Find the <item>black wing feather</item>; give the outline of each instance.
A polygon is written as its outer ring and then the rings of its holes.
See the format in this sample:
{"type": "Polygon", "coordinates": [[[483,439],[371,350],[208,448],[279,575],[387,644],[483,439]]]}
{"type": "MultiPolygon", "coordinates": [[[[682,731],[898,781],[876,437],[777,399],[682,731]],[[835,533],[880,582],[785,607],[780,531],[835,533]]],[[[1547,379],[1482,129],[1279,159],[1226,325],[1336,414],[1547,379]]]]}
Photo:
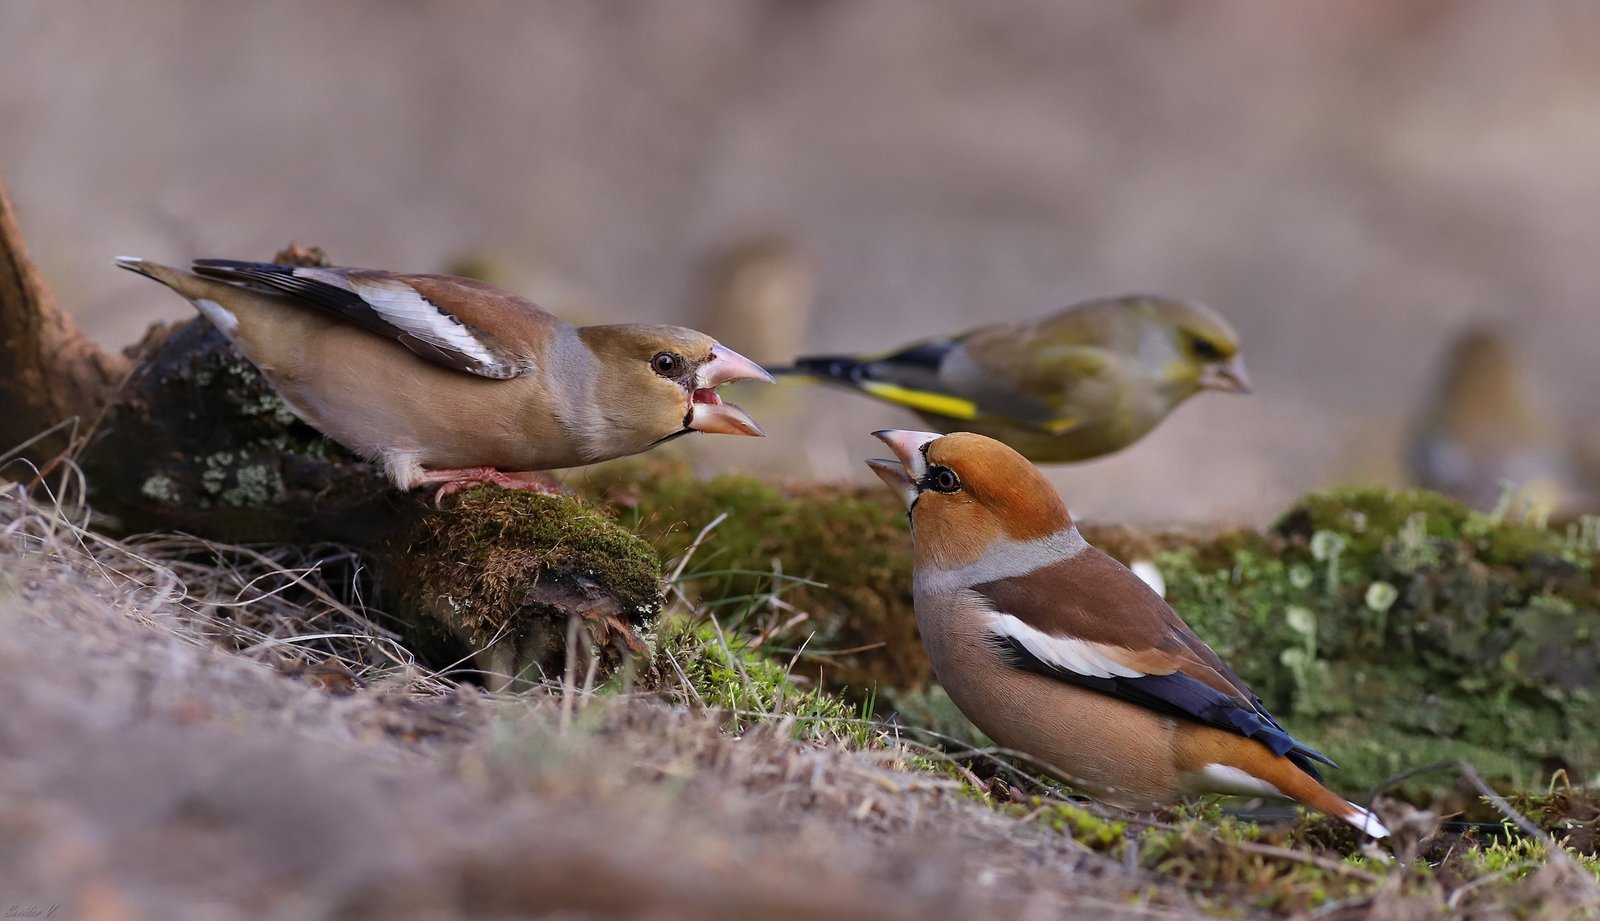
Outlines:
{"type": "MultiPolygon", "coordinates": [[[[316,279],[296,274],[294,265],[252,262],[226,259],[198,259],[191,262],[194,273],[271,294],[286,295],[328,312],[359,327],[395,340],[417,355],[444,367],[494,379],[504,379],[516,375],[514,364],[486,365],[477,359],[426,340],[392,323],[371,304],[354,291],[316,279]]],[[[450,312],[429,301],[441,314],[455,318],[450,312]]],[[[490,351],[499,351],[494,346],[486,344],[490,351]]],[[[482,341],[481,330],[473,333],[482,341]]]]}
{"type": "Polygon", "coordinates": [[[1168,715],[1201,723],[1259,741],[1277,755],[1285,757],[1316,780],[1322,779],[1313,761],[1337,768],[1330,758],[1294,739],[1257,702],[1254,708],[1244,706],[1240,701],[1180,672],[1134,678],[1088,676],[1052,665],[1036,657],[1013,638],[992,634],[990,638],[1008,665],[1088,688],[1168,715]]]}
{"type": "Polygon", "coordinates": [[[196,274],[250,287],[266,293],[292,296],[329,311],[346,320],[375,332],[395,338],[410,337],[407,332],[391,323],[355,292],[315,279],[294,274],[297,266],[221,259],[197,259],[192,262],[192,269],[196,274]]]}
{"type": "Polygon", "coordinates": [[[959,339],[946,338],[919,343],[892,354],[868,357],[841,355],[809,356],[796,359],[792,368],[782,371],[809,375],[819,379],[855,386],[867,381],[882,381],[932,392],[944,392],[938,380],[939,369],[944,359],[959,343],[959,339]]]}

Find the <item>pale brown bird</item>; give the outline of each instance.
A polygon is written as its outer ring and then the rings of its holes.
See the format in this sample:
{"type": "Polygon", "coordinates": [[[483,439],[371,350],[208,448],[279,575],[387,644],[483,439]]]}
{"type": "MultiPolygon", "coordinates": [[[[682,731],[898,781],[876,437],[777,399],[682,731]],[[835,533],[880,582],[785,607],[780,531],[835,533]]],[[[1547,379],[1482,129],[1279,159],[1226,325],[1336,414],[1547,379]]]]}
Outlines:
{"type": "Polygon", "coordinates": [[[1250,388],[1237,334],[1224,318],[1203,304],[1157,296],[1131,295],[1086,301],[1034,322],[985,326],[957,335],[926,340],[879,356],[806,356],[775,372],[841,385],[910,409],[939,431],[965,430],[993,436],[1036,462],[1078,461],[1109,454],[1135,443],[1184,401],[1205,389],[1245,394],[1250,388]]]}
{"type": "Polygon", "coordinates": [[[908,505],[914,548],[914,599],[917,624],[938,681],[965,716],[998,744],[1031,756],[1075,786],[1116,805],[1142,809],[1200,792],[1283,797],[1343,819],[1375,837],[1388,833],[1371,813],[1323,788],[1316,764],[1333,762],[1289,735],[1236,673],[1137,575],[1086,543],[1050,482],[1019,453],[986,436],[886,430],[873,433],[892,449],[897,459],[867,462],[908,505]]]}
{"type": "Polygon", "coordinates": [[[1416,484],[1448,494],[1482,509],[1495,506],[1507,488],[1516,488],[1524,498],[1545,509],[1555,509],[1572,482],[1571,460],[1557,426],[1542,412],[1525,371],[1502,333],[1489,329],[1472,329],[1457,337],[1444,359],[1433,391],[1412,434],[1406,460],[1416,484]]]}
{"type": "Polygon", "coordinates": [[[477,281],[449,276],[396,274],[370,269],[295,266],[210,259],[194,261],[192,273],[133,258],[118,258],[119,266],[160,281],[184,296],[264,374],[292,412],[338,442],[379,463],[400,489],[434,484],[447,491],[465,483],[487,482],[509,487],[542,488],[531,472],[583,465],[634,454],[691,431],[746,435],[763,434],[741,409],[720,399],[715,388],[731,381],[772,380],[759,366],[700,332],[680,327],[632,324],[574,327],[519,296],[477,281]]]}

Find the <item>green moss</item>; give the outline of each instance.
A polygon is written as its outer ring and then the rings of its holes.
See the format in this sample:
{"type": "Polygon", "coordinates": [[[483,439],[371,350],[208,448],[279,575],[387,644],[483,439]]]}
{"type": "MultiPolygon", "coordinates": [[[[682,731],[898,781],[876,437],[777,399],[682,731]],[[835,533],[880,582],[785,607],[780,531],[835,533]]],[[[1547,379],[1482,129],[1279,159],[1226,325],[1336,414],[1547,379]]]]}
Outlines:
{"type": "Polygon", "coordinates": [[[1295,914],[1317,908],[1332,900],[1349,898],[1366,892],[1368,885],[1358,877],[1341,877],[1315,866],[1284,860],[1275,860],[1234,846],[1235,842],[1249,839],[1237,825],[1229,824],[1214,827],[1191,822],[1172,827],[1147,829],[1138,839],[1139,865],[1167,877],[1177,879],[1196,892],[1204,905],[1216,906],[1241,903],[1280,914],[1295,914]]]}
{"type": "Polygon", "coordinates": [[[176,486],[169,476],[157,474],[146,478],[139,489],[142,495],[157,502],[172,503],[178,501],[176,486]]]}
{"type": "Polygon", "coordinates": [[[910,589],[909,537],[903,507],[884,489],[784,488],[746,476],[721,475],[702,481],[683,465],[649,460],[605,465],[590,471],[582,488],[618,510],[620,519],[653,542],[667,560],[684,555],[703,527],[726,515],[693,555],[685,572],[688,596],[724,615],[730,632],[765,632],[779,655],[798,655],[796,671],[863,694],[875,688],[921,688],[932,678],[916,631],[910,589]],[[807,615],[785,628],[798,611],[807,615]],[[755,603],[777,597],[783,604],[755,603]]]}
{"type": "Polygon", "coordinates": [[[753,648],[748,637],[727,634],[718,624],[702,618],[684,618],[663,626],[656,643],[656,671],[675,680],[679,701],[724,712],[730,730],[741,731],[754,725],[787,723],[792,737],[817,742],[841,742],[854,747],[865,747],[880,730],[870,722],[871,704],[862,707],[822,690],[800,684],[783,664],[753,648]]]}
{"type": "Polygon", "coordinates": [[[1105,819],[1073,804],[1059,801],[1044,805],[1034,805],[1035,817],[1042,825],[1064,833],[1093,850],[1120,852],[1126,842],[1128,829],[1126,822],[1105,819]]]}
{"type": "Polygon", "coordinates": [[[1562,844],[1577,853],[1591,858],[1600,857],[1600,787],[1574,787],[1553,783],[1547,793],[1512,793],[1507,797],[1512,807],[1562,844]]]}
{"type": "MultiPolygon", "coordinates": [[[[1344,766],[1331,780],[1348,791],[1369,788],[1400,771],[1436,760],[1466,758],[1499,784],[1533,784],[1552,766],[1570,766],[1586,777],[1600,767],[1600,704],[1600,592],[1592,550],[1585,551],[1581,537],[1472,511],[1452,500],[1426,492],[1359,489],[1309,495],[1268,534],[1235,535],[1160,555],[1170,602],[1254,687],[1300,738],[1327,751],[1344,766]]],[[[1401,791],[1420,798],[1439,785],[1439,776],[1412,779],[1401,791]]]]}
{"type": "Polygon", "coordinates": [[[446,513],[427,515],[388,549],[403,608],[421,614],[412,624],[421,631],[441,631],[477,653],[494,647],[505,654],[494,660],[497,669],[522,677],[559,677],[565,660],[568,617],[578,617],[594,647],[624,658],[646,652],[635,629],[653,618],[662,603],[659,558],[650,545],[619,525],[608,514],[573,497],[487,488],[464,490],[446,502],[446,513]]]}
{"type": "Polygon", "coordinates": [[[1415,569],[1432,561],[1425,548],[1433,541],[1460,542],[1468,546],[1474,557],[1490,564],[1518,564],[1537,554],[1561,555],[1566,549],[1566,537],[1531,522],[1508,518],[1506,510],[1486,513],[1476,511],[1458,501],[1427,490],[1401,490],[1371,487],[1351,487],[1308,495],[1279,522],[1278,531],[1291,535],[1307,535],[1323,529],[1347,538],[1352,554],[1365,559],[1388,547],[1394,564],[1410,562],[1415,569]],[[1409,542],[1388,546],[1408,529],[1409,542]],[[1420,550],[1421,557],[1408,557],[1420,550]]]}
{"type": "MultiPolygon", "coordinates": [[[[1344,905],[1361,908],[1361,917],[1405,902],[1407,917],[1499,916],[1496,912],[1510,907],[1527,917],[1595,917],[1591,896],[1576,879],[1564,875],[1543,844],[1515,833],[1449,833],[1399,846],[1417,858],[1397,861],[1341,820],[1303,812],[1291,822],[1262,825],[1225,816],[1211,800],[1161,810],[1151,819],[1124,821],[1095,807],[1036,797],[997,806],[1000,813],[1048,828],[1125,865],[1139,867],[1183,887],[1204,912],[1235,916],[1244,909],[1291,917],[1321,916],[1344,905]]],[[[1549,828],[1591,813],[1592,798],[1581,792],[1567,798],[1532,797],[1520,803],[1530,816],[1549,828]],[[1548,803],[1553,813],[1545,817],[1538,804],[1548,803]]],[[[1600,877],[1600,859],[1567,840],[1562,847],[1581,873],[1600,877]]]]}
{"type": "MultiPolygon", "coordinates": [[[[1478,513],[1446,497],[1419,491],[1347,489],[1309,495],[1271,528],[1198,536],[1088,528],[1090,539],[1122,559],[1155,556],[1175,609],[1245,678],[1296,735],[1342,763],[1329,782],[1354,795],[1398,773],[1435,760],[1468,759],[1499,785],[1527,785],[1564,766],[1586,779],[1600,766],[1600,598],[1595,557],[1600,521],[1557,530],[1504,513],[1478,513]]],[[[700,480],[680,465],[649,461],[602,466],[585,485],[670,558],[683,554],[704,526],[726,513],[689,562],[685,585],[691,597],[724,614],[729,633],[762,633],[769,648],[786,657],[805,646],[795,670],[835,686],[878,690],[905,722],[971,741],[976,734],[928,689],[931,676],[913,622],[905,513],[886,490],[784,488],[739,475],[700,480]]],[[[1438,773],[1415,776],[1398,789],[1416,800],[1448,788],[1452,778],[1438,773]]]]}

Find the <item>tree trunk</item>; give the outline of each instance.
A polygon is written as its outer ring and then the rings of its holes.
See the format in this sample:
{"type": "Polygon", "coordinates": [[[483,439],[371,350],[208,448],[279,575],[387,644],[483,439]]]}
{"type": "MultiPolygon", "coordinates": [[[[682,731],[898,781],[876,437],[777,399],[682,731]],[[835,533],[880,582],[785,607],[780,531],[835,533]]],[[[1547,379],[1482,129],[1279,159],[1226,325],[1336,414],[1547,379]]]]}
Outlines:
{"type": "Polygon", "coordinates": [[[39,467],[80,444],[109,395],[125,376],[132,362],[125,356],[106,352],[86,337],[69,315],[60,310],[44,278],[28,256],[19,223],[4,180],[0,174],[0,370],[0,446],[0,452],[23,446],[19,456],[39,467]]]}

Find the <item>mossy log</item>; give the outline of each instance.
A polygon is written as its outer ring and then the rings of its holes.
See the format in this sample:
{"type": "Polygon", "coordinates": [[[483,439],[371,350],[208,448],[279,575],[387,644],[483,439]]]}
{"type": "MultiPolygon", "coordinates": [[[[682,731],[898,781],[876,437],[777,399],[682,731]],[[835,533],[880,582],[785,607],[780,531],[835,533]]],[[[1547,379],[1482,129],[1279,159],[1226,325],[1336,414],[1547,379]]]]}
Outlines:
{"type": "Polygon", "coordinates": [[[600,662],[612,668],[643,661],[648,651],[637,633],[660,611],[662,600],[661,562],[651,545],[619,525],[603,511],[571,497],[480,487],[449,497],[440,512],[413,516],[381,543],[375,550],[397,609],[405,616],[413,642],[441,662],[474,656],[497,687],[505,680],[562,680],[569,662],[587,670],[586,649],[598,653],[600,662]],[[569,649],[569,638],[581,638],[580,646],[569,649]]]}
{"type": "Polygon", "coordinates": [[[114,394],[95,437],[81,459],[95,508],[124,530],[181,530],[225,541],[341,542],[365,547],[391,530],[409,501],[392,490],[374,468],[294,417],[261,375],[210,324],[198,319],[179,325],[147,352],[125,385],[114,394]]]}
{"type": "Polygon", "coordinates": [[[666,560],[687,554],[703,528],[722,517],[682,570],[686,593],[717,615],[728,629],[759,632],[778,640],[774,651],[793,653],[803,641],[812,652],[798,660],[797,672],[862,696],[878,688],[923,687],[932,677],[916,629],[912,608],[909,539],[903,505],[883,488],[781,485],[742,475],[725,474],[703,480],[675,461],[643,459],[591,467],[578,483],[578,490],[615,510],[620,520],[653,543],[666,560]]]}

